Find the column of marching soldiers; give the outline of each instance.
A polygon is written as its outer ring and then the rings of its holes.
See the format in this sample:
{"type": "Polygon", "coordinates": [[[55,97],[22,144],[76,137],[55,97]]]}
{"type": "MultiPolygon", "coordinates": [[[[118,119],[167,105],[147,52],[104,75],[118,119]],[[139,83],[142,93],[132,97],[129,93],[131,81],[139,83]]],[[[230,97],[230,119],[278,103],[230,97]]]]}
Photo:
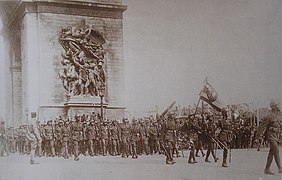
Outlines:
{"type": "MultiPolygon", "coordinates": [[[[95,156],[104,155],[119,156],[126,158],[130,156],[134,159],[141,155],[163,154],[167,155],[167,164],[174,164],[170,158],[183,156],[183,150],[191,149],[195,150],[195,156],[199,157],[199,151],[204,158],[205,154],[202,150],[207,150],[205,161],[210,162],[208,157],[211,152],[216,162],[218,159],[209,148],[217,149],[221,147],[209,139],[213,138],[217,139],[222,129],[218,123],[222,117],[209,114],[196,115],[192,118],[187,116],[178,118],[175,114],[171,113],[164,117],[156,115],[156,117],[151,116],[145,118],[127,120],[129,119],[125,118],[121,120],[107,120],[102,122],[98,113],[93,113],[90,115],[76,115],[73,119],[60,117],[51,119],[46,122],[36,121],[42,138],[41,144],[37,148],[37,156],[55,157],[56,156],[65,158],[74,157],[75,162],[79,160],[79,156],[95,156]],[[198,129],[192,128],[183,131],[183,126],[185,123],[193,125],[193,127],[198,127],[198,129]],[[172,157],[168,154],[170,150],[172,157]]],[[[1,141],[0,148],[0,156],[11,153],[30,154],[30,145],[27,139],[27,125],[24,124],[16,128],[13,127],[5,128],[5,123],[1,121],[0,132],[1,141]]],[[[231,138],[229,141],[231,148],[252,148],[257,126],[253,124],[234,121],[230,121],[230,128],[228,132],[231,138]]],[[[189,157],[188,163],[196,163],[195,157],[189,157]]]]}

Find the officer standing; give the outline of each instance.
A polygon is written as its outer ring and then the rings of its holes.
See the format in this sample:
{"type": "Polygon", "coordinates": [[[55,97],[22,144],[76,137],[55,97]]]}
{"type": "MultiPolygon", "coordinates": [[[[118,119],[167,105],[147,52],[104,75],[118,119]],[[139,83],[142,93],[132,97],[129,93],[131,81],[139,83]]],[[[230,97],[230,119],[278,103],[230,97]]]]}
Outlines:
{"type": "Polygon", "coordinates": [[[265,174],[274,175],[275,173],[270,170],[270,167],[274,156],[274,158],[280,174],[282,173],[282,169],[280,161],[279,148],[279,141],[281,144],[280,137],[281,139],[282,125],[282,118],[280,108],[280,103],[277,101],[271,101],[270,105],[271,111],[265,118],[263,118],[262,122],[259,127],[256,136],[256,142],[258,142],[258,140],[262,140],[263,132],[265,132],[266,138],[270,146],[270,148],[267,159],[266,165],[264,171],[265,174]]]}

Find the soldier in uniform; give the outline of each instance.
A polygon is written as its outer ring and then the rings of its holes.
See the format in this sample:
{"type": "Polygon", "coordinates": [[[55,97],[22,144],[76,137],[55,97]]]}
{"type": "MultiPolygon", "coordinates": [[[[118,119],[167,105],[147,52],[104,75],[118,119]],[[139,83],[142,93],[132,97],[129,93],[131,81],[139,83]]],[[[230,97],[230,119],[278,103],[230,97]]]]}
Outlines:
{"type": "Polygon", "coordinates": [[[68,151],[69,147],[69,143],[70,137],[69,139],[70,134],[70,130],[69,121],[66,121],[62,127],[61,129],[62,133],[62,151],[61,149],[62,155],[65,159],[69,158],[69,153],[68,151]]]}
{"type": "Polygon", "coordinates": [[[112,155],[115,156],[118,154],[118,148],[117,148],[119,145],[119,131],[118,122],[115,120],[114,120],[110,129],[110,131],[109,129],[112,145],[112,155]]]}
{"type": "Polygon", "coordinates": [[[37,124],[36,123],[36,112],[31,112],[31,119],[29,121],[27,137],[28,141],[29,140],[31,147],[30,160],[30,164],[38,164],[35,160],[35,152],[37,147],[40,142],[41,144],[42,139],[41,139],[37,124]]]}
{"type": "Polygon", "coordinates": [[[106,156],[107,155],[108,139],[108,131],[107,122],[103,122],[101,125],[101,129],[100,130],[101,134],[100,138],[101,136],[101,140],[102,152],[103,156],[106,156]]]}
{"type": "Polygon", "coordinates": [[[282,122],[282,118],[280,108],[280,103],[277,101],[271,101],[270,105],[271,111],[267,116],[263,118],[262,122],[259,127],[256,136],[256,141],[257,143],[259,139],[261,140],[264,133],[265,132],[266,139],[270,145],[270,149],[268,155],[266,165],[264,171],[265,174],[274,175],[274,171],[273,173],[270,169],[270,167],[274,156],[274,158],[280,174],[282,173],[282,169],[280,161],[279,149],[279,145],[281,142],[282,122]]]}
{"type": "Polygon", "coordinates": [[[41,141],[38,141],[37,147],[37,151],[36,151],[38,156],[41,157],[42,155],[42,144],[43,138],[42,140],[43,134],[43,128],[39,120],[37,119],[36,123],[37,127],[36,128],[38,129],[39,135],[41,139],[41,141]]]}
{"type": "Polygon", "coordinates": [[[100,143],[100,139],[101,135],[99,122],[96,120],[95,123],[94,128],[95,126],[95,131],[94,146],[94,155],[97,156],[100,152],[101,147],[100,143]]]}
{"type": "Polygon", "coordinates": [[[189,142],[190,144],[190,152],[188,162],[189,164],[193,164],[197,163],[196,159],[195,158],[195,147],[198,143],[198,135],[201,130],[199,126],[197,121],[198,121],[197,117],[195,115],[191,115],[188,120],[188,125],[186,122],[186,124],[188,127],[188,136],[190,140],[189,142]]]}
{"type": "Polygon", "coordinates": [[[94,123],[95,123],[94,120],[91,120],[89,125],[87,126],[86,130],[86,134],[88,142],[89,147],[88,151],[89,149],[89,154],[90,156],[94,156],[94,143],[96,131],[94,123]]]}
{"type": "Polygon", "coordinates": [[[171,164],[171,165],[175,163],[175,161],[173,159],[173,151],[175,140],[174,136],[174,132],[176,129],[176,125],[173,117],[172,114],[168,114],[168,116],[162,127],[163,137],[165,146],[164,148],[166,156],[166,164],[171,164]]]}
{"type": "Polygon", "coordinates": [[[232,131],[231,130],[231,122],[230,124],[229,119],[223,119],[224,115],[219,121],[218,124],[219,129],[220,127],[219,139],[222,144],[223,152],[223,158],[222,167],[228,167],[227,163],[228,149],[229,146],[231,141],[231,135],[232,131]]]}
{"type": "Polygon", "coordinates": [[[213,116],[208,116],[207,118],[208,122],[204,125],[203,129],[204,131],[205,139],[207,146],[207,151],[206,155],[205,162],[210,162],[208,158],[209,158],[210,153],[211,153],[216,163],[218,159],[215,154],[214,149],[214,142],[216,127],[215,123],[213,121],[213,116]]]}
{"type": "Polygon", "coordinates": [[[4,152],[5,150],[8,157],[9,154],[7,144],[7,139],[5,127],[5,123],[6,122],[2,121],[0,123],[0,157],[3,157],[4,156],[4,152]]]}
{"type": "Polygon", "coordinates": [[[15,128],[11,127],[9,128],[8,128],[7,132],[7,136],[8,148],[9,152],[10,152],[14,153],[15,151],[15,140],[14,133],[14,129],[15,128]]]}
{"type": "Polygon", "coordinates": [[[84,118],[83,117],[82,130],[82,140],[80,145],[81,151],[84,156],[86,156],[86,154],[88,147],[87,138],[86,134],[87,124],[85,116],[83,116],[84,118]]]}
{"type": "Polygon", "coordinates": [[[122,149],[121,147],[122,153],[122,157],[128,157],[129,155],[129,146],[130,127],[128,119],[126,118],[127,119],[123,119],[123,123],[121,127],[121,133],[122,149]]]}
{"type": "Polygon", "coordinates": [[[24,154],[24,140],[23,133],[24,129],[23,131],[23,125],[20,125],[19,129],[18,130],[18,149],[20,154],[24,154]]]}
{"type": "Polygon", "coordinates": [[[55,154],[60,157],[61,156],[62,144],[62,130],[63,122],[64,121],[60,120],[55,124],[54,132],[55,148],[55,154]]]}
{"type": "Polygon", "coordinates": [[[148,130],[149,136],[150,152],[151,154],[155,153],[160,152],[160,147],[158,139],[158,132],[157,123],[158,122],[154,121],[151,126],[150,126],[148,130]]]}
{"type": "Polygon", "coordinates": [[[27,139],[27,137],[28,129],[26,123],[24,126],[23,124],[23,128],[21,133],[22,139],[22,143],[23,147],[22,151],[23,149],[23,154],[28,154],[29,152],[29,143],[27,139]]]}
{"type": "Polygon", "coordinates": [[[79,145],[82,139],[82,124],[79,117],[77,115],[75,118],[75,121],[72,126],[72,140],[74,148],[74,160],[77,161],[79,160],[79,145]]]}
{"type": "Polygon", "coordinates": [[[145,121],[141,121],[140,132],[141,141],[142,149],[145,153],[147,155],[148,155],[150,150],[149,149],[148,137],[149,137],[148,129],[148,125],[145,121]]]}
{"type": "Polygon", "coordinates": [[[47,121],[47,123],[44,127],[44,134],[45,144],[46,142],[45,146],[46,150],[45,148],[46,154],[47,156],[51,156],[53,157],[55,156],[54,139],[54,133],[52,124],[52,120],[48,120],[50,121],[47,121]]]}
{"type": "MultiPolygon", "coordinates": [[[[204,135],[202,131],[198,131],[198,137],[197,144],[195,144],[196,146],[196,157],[201,157],[197,154],[199,153],[199,150],[204,158],[205,155],[203,151],[204,141],[204,135]]],[[[202,119],[198,118],[197,120],[199,121],[197,122],[199,127],[202,129],[203,129],[205,118],[202,114],[202,119]]]]}
{"type": "Polygon", "coordinates": [[[15,152],[19,151],[20,149],[20,139],[19,132],[19,128],[15,128],[14,134],[15,142],[15,152]]]}
{"type": "Polygon", "coordinates": [[[130,130],[131,139],[132,151],[132,157],[133,159],[137,159],[138,158],[137,153],[137,144],[138,140],[140,137],[140,128],[137,123],[137,121],[138,120],[134,119],[133,118],[132,123],[130,130]]]}

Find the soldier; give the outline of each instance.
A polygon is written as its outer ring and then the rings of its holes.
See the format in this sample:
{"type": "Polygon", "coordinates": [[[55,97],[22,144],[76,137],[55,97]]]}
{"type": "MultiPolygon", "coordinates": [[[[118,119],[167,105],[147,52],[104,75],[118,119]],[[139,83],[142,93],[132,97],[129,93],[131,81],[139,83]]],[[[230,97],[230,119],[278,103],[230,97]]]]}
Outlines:
{"type": "Polygon", "coordinates": [[[129,146],[130,127],[128,119],[126,118],[127,119],[123,119],[123,123],[121,127],[121,133],[122,149],[121,147],[122,153],[122,157],[128,157],[129,155],[129,146]]]}
{"type": "Polygon", "coordinates": [[[77,115],[75,118],[75,121],[73,125],[72,126],[72,140],[74,147],[74,160],[77,161],[79,160],[79,145],[82,139],[82,124],[79,117],[77,115]]]}
{"type": "Polygon", "coordinates": [[[30,164],[38,164],[35,160],[35,152],[37,147],[40,142],[41,144],[42,139],[41,139],[37,124],[36,123],[36,112],[32,112],[31,115],[31,119],[29,121],[28,129],[27,138],[30,142],[31,146],[30,160],[30,164]]]}
{"type": "Polygon", "coordinates": [[[44,134],[43,135],[44,131],[43,126],[38,119],[36,122],[38,130],[39,130],[39,133],[41,138],[41,142],[39,142],[37,147],[38,147],[37,155],[40,157],[42,156],[42,151],[44,146],[43,142],[43,138],[44,134]]]}
{"type": "Polygon", "coordinates": [[[39,123],[38,128],[40,133],[41,139],[42,137],[41,148],[41,154],[38,155],[40,156],[45,156],[46,154],[46,141],[44,135],[45,131],[44,133],[44,128],[46,124],[46,121],[45,121],[41,123],[39,123]]]}
{"type": "MultiPolygon", "coordinates": [[[[196,145],[195,143],[196,147],[196,157],[201,157],[198,155],[199,151],[200,151],[202,155],[203,158],[205,155],[203,151],[204,141],[204,135],[202,131],[198,131],[198,139],[196,145]]],[[[198,118],[197,120],[199,121],[195,122],[199,124],[198,125],[202,130],[204,125],[204,120],[205,120],[203,115],[202,114],[202,119],[198,118]]]]}
{"type": "Polygon", "coordinates": [[[20,151],[20,141],[19,130],[20,132],[19,128],[15,128],[14,134],[15,142],[15,152],[20,151]]]}
{"type": "Polygon", "coordinates": [[[266,138],[270,146],[270,148],[267,159],[266,165],[264,171],[265,174],[274,175],[275,173],[270,170],[270,167],[274,156],[274,158],[280,174],[282,173],[282,169],[280,161],[279,149],[279,145],[281,142],[282,122],[282,118],[280,108],[280,103],[277,101],[271,101],[270,105],[271,111],[267,116],[263,118],[262,122],[259,127],[256,136],[256,142],[258,142],[259,138],[261,141],[264,132],[265,132],[266,138]]]}
{"type": "Polygon", "coordinates": [[[86,129],[86,134],[89,147],[89,154],[90,156],[94,156],[94,144],[96,133],[96,131],[94,123],[95,123],[94,120],[95,119],[92,119],[86,129]]]}
{"type": "Polygon", "coordinates": [[[83,155],[86,156],[86,154],[88,146],[86,133],[87,125],[85,114],[82,118],[83,122],[82,123],[82,140],[80,144],[80,149],[82,150],[80,150],[83,155]]]}
{"type": "Polygon", "coordinates": [[[8,148],[9,152],[10,152],[14,153],[15,151],[15,140],[14,133],[14,129],[13,127],[9,127],[7,132],[7,136],[8,148]]]}
{"type": "Polygon", "coordinates": [[[137,144],[138,140],[140,137],[140,128],[137,123],[137,120],[135,119],[132,120],[132,125],[130,129],[131,140],[132,150],[132,157],[133,159],[137,159],[138,158],[137,153],[137,144]]]}
{"type": "Polygon", "coordinates": [[[219,138],[223,149],[223,158],[222,167],[228,167],[227,163],[228,149],[229,146],[231,141],[231,132],[232,134],[231,127],[231,122],[230,124],[229,119],[224,119],[223,117],[219,120],[218,125],[219,129],[220,128],[219,138]]]}
{"type": "Polygon", "coordinates": [[[6,122],[2,121],[0,123],[0,157],[3,157],[4,156],[4,152],[5,150],[8,157],[9,155],[7,144],[7,138],[5,130],[5,123],[6,122]]]}
{"type": "Polygon", "coordinates": [[[47,156],[51,156],[53,157],[55,156],[54,141],[54,133],[52,124],[52,120],[48,120],[50,121],[47,121],[47,123],[44,127],[44,137],[46,142],[45,146],[46,150],[45,148],[46,154],[47,156]]]}
{"type": "Polygon", "coordinates": [[[208,116],[207,118],[208,122],[204,125],[203,129],[204,131],[205,139],[207,146],[207,151],[206,155],[205,162],[210,162],[208,158],[209,158],[210,153],[211,153],[216,163],[218,160],[218,159],[215,154],[214,149],[214,145],[216,126],[213,121],[213,116],[208,116]]]}
{"type": "Polygon", "coordinates": [[[163,137],[165,146],[164,148],[166,156],[166,164],[170,164],[171,165],[175,163],[175,161],[173,159],[173,151],[175,140],[174,136],[174,132],[176,128],[175,122],[173,117],[172,114],[169,114],[167,118],[162,127],[163,137]]]}
{"type": "Polygon", "coordinates": [[[55,155],[58,156],[59,156],[60,146],[61,129],[59,126],[59,124],[57,118],[56,119],[54,122],[53,128],[54,136],[54,143],[55,155]]]}
{"type": "Polygon", "coordinates": [[[189,135],[188,136],[190,140],[189,139],[190,147],[190,152],[188,162],[189,164],[193,164],[197,163],[196,159],[195,158],[195,145],[197,145],[199,131],[201,131],[201,130],[199,126],[197,121],[198,121],[197,117],[194,115],[190,116],[189,115],[188,125],[187,123],[189,135]]]}
{"type": "Polygon", "coordinates": [[[95,132],[94,145],[94,155],[97,156],[100,152],[100,140],[101,134],[100,129],[100,125],[97,119],[94,121],[95,132]]]}
{"type": "Polygon", "coordinates": [[[99,140],[101,140],[102,152],[103,156],[106,156],[107,155],[108,139],[108,131],[107,122],[103,122],[101,125],[101,130],[100,128],[101,136],[100,135],[101,139],[99,140]]]}
{"type": "Polygon", "coordinates": [[[21,134],[22,148],[22,153],[24,154],[28,154],[29,149],[28,144],[29,146],[28,142],[29,143],[27,139],[27,134],[28,132],[27,125],[23,125],[22,128],[21,134]]]}
{"type": "Polygon", "coordinates": [[[117,148],[119,145],[119,132],[120,134],[119,130],[120,131],[118,126],[118,122],[115,120],[114,120],[111,127],[110,128],[109,132],[110,132],[111,141],[112,145],[112,155],[115,156],[120,153],[118,153],[118,148],[117,148]]]}
{"type": "Polygon", "coordinates": [[[69,158],[69,154],[68,149],[69,149],[69,145],[70,137],[69,139],[70,133],[70,129],[69,122],[68,120],[66,121],[65,122],[61,129],[62,133],[62,148],[61,153],[62,151],[62,155],[65,159],[69,158]]]}
{"type": "Polygon", "coordinates": [[[142,152],[143,154],[143,150],[147,156],[148,155],[150,151],[149,148],[148,137],[149,139],[148,127],[147,123],[145,121],[141,121],[140,132],[141,144],[142,148],[142,152]]]}
{"type": "Polygon", "coordinates": [[[151,126],[150,126],[148,130],[149,136],[150,152],[151,154],[155,153],[160,152],[160,147],[158,139],[158,132],[157,123],[158,122],[154,121],[151,126]]]}
{"type": "Polygon", "coordinates": [[[62,134],[62,130],[64,123],[62,120],[59,120],[57,125],[55,127],[55,135],[54,135],[56,143],[56,155],[60,157],[62,153],[62,138],[63,138],[62,134]]]}

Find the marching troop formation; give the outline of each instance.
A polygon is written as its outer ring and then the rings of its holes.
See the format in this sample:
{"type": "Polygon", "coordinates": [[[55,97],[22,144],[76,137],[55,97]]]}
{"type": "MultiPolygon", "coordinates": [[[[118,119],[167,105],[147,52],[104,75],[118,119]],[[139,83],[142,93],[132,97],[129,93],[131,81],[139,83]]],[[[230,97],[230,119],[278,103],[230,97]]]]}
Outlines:
{"type": "MultiPolygon", "coordinates": [[[[162,154],[166,155],[166,164],[175,164],[173,157],[183,155],[183,149],[190,149],[188,163],[197,163],[196,158],[200,151],[204,157],[206,162],[210,162],[209,157],[211,153],[216,163],[218,159],[215,152],[219,148],[224,150],[222,167],[227,167],[227,156],[229,148],[249,148],[253,146],[254,136],[256,130],[255,125],[251,125],[246,119],[232,121],[223,116],[209,114],[182,116],[177,116],[173,113],[169,113],[164,116],[160,116],[129,120],[125,118],[120,121],[114,120],[113,121],[107,120],[102,122],[99,114],[93,113],[90,115],[75,115],[74,119],[58,117],[54,120],[49,120],[46,122],[36,121],[39,135],[41,140],[36,148],[36,155],[49,157],[60,156],[65,158],[74,157],[74,161],[78,161],[80,155],[88,156],[108,155],[115,156],[119,155],[125,158],[130,156],[135,159],[144,154],[162,154]],[[206,155],[202,150],[207,150],[206,155]]],[[[18,128],[10,127],[6,129],[4,122],[1,122],[1,127],[0,131],[1,139],[1,144],[0,155],[18,152],[21,154],[29,154],[32,148],[29,140],[28,125],[22,125],[18,128]]]]}

